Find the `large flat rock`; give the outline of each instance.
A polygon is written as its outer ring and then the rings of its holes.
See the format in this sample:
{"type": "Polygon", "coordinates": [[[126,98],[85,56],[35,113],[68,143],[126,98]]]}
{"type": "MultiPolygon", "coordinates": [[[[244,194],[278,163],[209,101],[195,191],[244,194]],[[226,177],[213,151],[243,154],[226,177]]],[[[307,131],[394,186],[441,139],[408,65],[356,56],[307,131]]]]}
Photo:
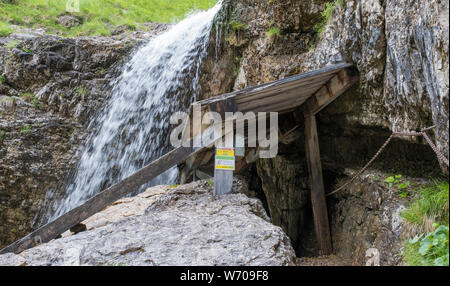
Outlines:
{"type": "Polygon", "coordinates": [[[295,254],[288,237],[280,228],[271,224],[259,200],[248,197],[240,192],[219,197],[215,197],[209,184],[203,181],[171,188],[167,187],[154,187],[135,197],[121,200],[84,222],[89,230],[73,235],[69,235],[38,246],[23,252],[18,255],[10,254],[0,255],[0,265],[294,265],[295,254]]]}

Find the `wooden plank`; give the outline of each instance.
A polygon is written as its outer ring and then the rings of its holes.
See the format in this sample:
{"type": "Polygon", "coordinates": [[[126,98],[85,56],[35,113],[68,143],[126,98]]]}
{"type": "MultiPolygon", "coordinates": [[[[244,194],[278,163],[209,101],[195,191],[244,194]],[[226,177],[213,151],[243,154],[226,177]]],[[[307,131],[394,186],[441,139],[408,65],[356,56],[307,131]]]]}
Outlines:
{"type": "Polygon", "coordinates": [[[348,89],[352,85],[359,81],[359,76],[357,70],[351,67],[339,71],[334,77],[333,77],[321,88],[312,96],[310,97],[304,105],[304,111],[311,114],[316,114],[337,98],[348,89]]]}
{"type": "Polygon", "coordinates": [[[210,111],[219,113],[220,114],[222,119],[225,119],[225,112],[235,112],[238,110],[237,105],[234,98],[229,98],[222,101],[213,102],[209,104],[210,111]]]}
{"type": "Polygon", "coordinates": [[[337,73],[336,73],[320,75],[313,77],[282,85],[275,88],[271,88],[251,94],[245,94],[236,96],[236,101],[238,104],[253,101],[257,99],[262,99],[266,97],[275,95],[276,94],[280,94],[290,90],[302,91],[311,87],[312,86],[321,86],[337,73]]]}
{"type": "Polygon", "coordinates": [[[252,87],[249,87],[245,89],[225,94],[200,101],[197,103],[204,105],[204,104],[208,105],[213,102],[218,101],[222,101],[226,99],[231,97],[235,97],[243,95],[248,96],[252,94],[264,92],[273,92],[277,87],[282,86],[287,86],[291,84],[295,85],[302,81],[307,80],[313,77],[321,77],[330,74],[338,72],[339,70],[352,66],[348,63],[340,63],[338,64],[330,65],[320,69],[296,75],[275,81],[268,83],[252,87]]]}
{"type": "Polygon", "coordinates": [[[285,106],[299,106],[294,104],[294,100],[298,105],[298,101],[302,103],[306,100],[319,89],[323,86],[324,82],[319,84],[311,85],[300,90],[296,88],[288,90],[268,96],[261,98],[255,98],[253,101],[240,103],[242,102],[237,101],[238,110],[243,112],[250,111],[260,110],[271,111],[279,111],[278,107],[274,109],[272,106],[277,104],[282,106],[283,102],[285,106]]]}
{"type": "Polygon", "coordinates": [[[319,243],[320,255],[328,255],[332,253],[332,248],[330,231],[328,218],[326,201],[323,181],[319,147],[316,125],[316,120],[314,115],[305,114],[305,142],[306,154],[308,165],[311,190],[311,199],[313,212],[316,237],[319,243]]]}

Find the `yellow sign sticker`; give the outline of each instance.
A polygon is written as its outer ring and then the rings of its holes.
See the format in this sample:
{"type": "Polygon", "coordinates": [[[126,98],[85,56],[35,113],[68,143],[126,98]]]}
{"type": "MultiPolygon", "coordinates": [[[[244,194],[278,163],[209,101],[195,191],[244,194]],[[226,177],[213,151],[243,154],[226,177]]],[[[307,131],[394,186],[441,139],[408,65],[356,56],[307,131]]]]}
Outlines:
{"type": "Polygon", "coordinates": [[[233,148],[217,148],[216,150],[215,163],[215,169],[224,170],[230,170],[234,171],[235,169],[235,153],[233,148]]]}

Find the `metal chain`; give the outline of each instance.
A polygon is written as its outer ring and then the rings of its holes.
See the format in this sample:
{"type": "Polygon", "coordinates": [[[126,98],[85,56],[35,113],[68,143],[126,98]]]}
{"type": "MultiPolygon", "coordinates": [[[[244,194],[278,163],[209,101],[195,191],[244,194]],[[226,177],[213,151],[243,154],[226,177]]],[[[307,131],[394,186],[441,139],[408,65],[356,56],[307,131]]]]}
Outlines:
{"type": "Polygon", "coordinates": [[[393,132],[380,148],[377,152],[365,166],[359,171],[349,180],[344,184],[335,190],[327,194],[326,196],[330,196],[338,192],[346,187],[362,174],[375,160],[387,146],[389,144],[393,137],[410,136],[424,136],[427,142],[433,150],[437,156],[443,163],[449,167],[449,162],[447,158],[439,151],[435,145],[431,140],[426,133],[426,131],[435,128],[435,126],[431,126],[423,129],[419,132],[393,132]]]}

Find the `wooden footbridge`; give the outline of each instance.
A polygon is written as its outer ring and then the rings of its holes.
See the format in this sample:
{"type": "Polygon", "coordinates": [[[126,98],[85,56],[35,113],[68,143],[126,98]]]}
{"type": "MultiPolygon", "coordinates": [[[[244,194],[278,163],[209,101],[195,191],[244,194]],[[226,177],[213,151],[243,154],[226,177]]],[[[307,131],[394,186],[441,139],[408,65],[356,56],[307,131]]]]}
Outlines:
{"type": "MultiPolygon", "coordinates": [[[[287,113],[299,109],[303,112],[305,119],[305,144],[311,187],[311,196],[316,234],[321,254],[330,254],[332,250],[324,187],[323,182],[315,115],[334,100],[351,86],[358,81],[358,73],[350,64],[341,63],[327,66],[321,69],[293,76],[283,79],[214,97],[195,103],[200,104],[202,112],[213,111],[223,114],[227,112],[272,112],[287,113]]],[[[180,147],[173,150],[139,170],[123,180],[101,192],[84,203],[1,250],[0,254],[10,252],[19,253],[38,244],[47,242],[58,237],[62,233],[100,211],[112,203],[128,194],[136,191],[143,185],[170,168],[211,147],[218,138],[208,140],[202,147],[194,147],[188,143],[189,147],[180,147]]],[[[192,143],[199,135],[203,138],[212,138],[208,134],[212,133],[214,126],[202,126],[197,133],[191,132],[192,136],[186,139],[192,143]]],[[[194,129],[192,125],[185,128],[194,129]]]]}

